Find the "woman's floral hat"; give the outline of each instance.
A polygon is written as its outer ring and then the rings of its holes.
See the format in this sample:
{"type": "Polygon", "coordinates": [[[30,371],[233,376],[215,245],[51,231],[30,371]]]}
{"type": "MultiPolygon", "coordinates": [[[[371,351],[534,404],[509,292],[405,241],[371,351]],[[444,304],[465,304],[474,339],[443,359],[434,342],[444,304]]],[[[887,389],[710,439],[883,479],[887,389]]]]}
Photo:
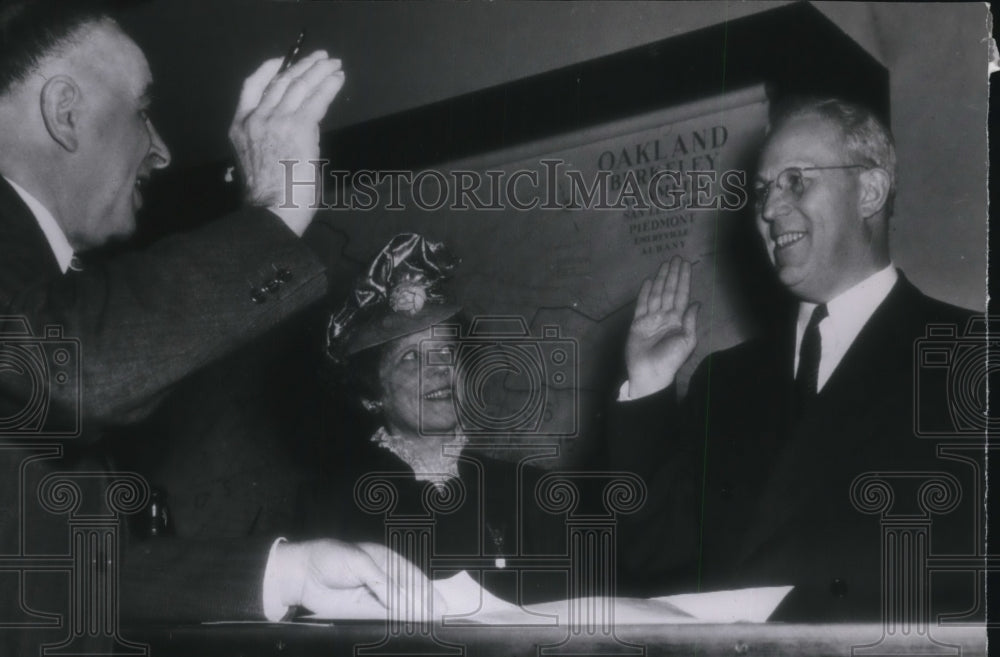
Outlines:
{"type": "Polygon", "coordinates": [[[363,350],[428,328],[458,314],[462,308],[448,302],[440,287],[451,276],[458,262],[441,243],[431,241],[418,234],[398,234],[381,250],[355,285],[342,307],[330,316],[327,333],[327,355],[338,361],[363,350]]]}

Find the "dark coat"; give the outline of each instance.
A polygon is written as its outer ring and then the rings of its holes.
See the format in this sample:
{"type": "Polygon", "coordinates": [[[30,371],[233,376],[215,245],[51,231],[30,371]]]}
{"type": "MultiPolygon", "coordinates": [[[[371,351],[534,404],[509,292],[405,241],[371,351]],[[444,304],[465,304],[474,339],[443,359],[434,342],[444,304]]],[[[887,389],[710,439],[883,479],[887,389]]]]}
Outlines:
{"type": "MultiPolygon", "coordinates": [[[[643,474],[650,488],[650,502],[625,528],[623,572],[626,583],[653,582],[655,588],[715,590],[740,587],[793,584],[796,588],[777,611],[778,619],[814,620],[879,619],[880,607],[880,517],[858,511],[851,500],[851,485],[857,476],[870,471],[951,471],[967,480],[969,472],[935,456],[936,440],[916,436],[914,397],[919,389],[915,353],[929,323],[951,324],[961,336],[972,313],[926,297],[902,276],[871,317],[812,404],[799,413],[793,408],[794,308],[773,334],[708,356],[696,369],[686,398],[679,403],[673,387],[643,399],[614,404],[611,445],[616,465],[643,474]]],[[[948,422],[948,396],[941,386],[924,393],[916,408],[931,423],[948,422]]],[[[948,519],[934,519],[935,551],[946,549],[949,535],[971,538],[973,529],[966,514],[958,529],[948,529],[948,519]]],[[[912,512],[913,491],[902,491],[907,512],[912,512]]]]}
{"type": "MultiPolygon", "coordinates": [[[[69,384],[55,383],[44,392],[50,402],[45,428],[75,426],[79,435],[52,439],[8,425],[0,438],[0,556],[69,555],[67,515],[50,513],[39,506],[35,489],[42,477],[54,471],[101,474],[109,464],[95,440],[103,426],[128,422],[147,413],[169,388],[193,372],[257,336],[322,295],[326,287],[324,268],[294,234],[265,209],[246,209],[193,231],[165,239],[143,251],[87,263],[83,271],[63,274],[31,212],[6,182],[0,179],[0,314],[25,320],[36,337],[48,326],[58,326],[63,339],[78,339],[79,354],[72,353],[69,384]],[[291,279],[273,288],[262,302],[251,300],[251,287],[270,282],[279,268],[287,269],[291,279]]],[[[271,541],[202,542],[161,539],[128,546],[119,565],[122,616],[163,621],[262,617],[260,584],[271,541]]],[[[69,580],[66,574],[26,573],[22,582],[16,570],[0,571],[0,618],[45,623],[41,613],[65,614],[69,580]],[[17,599],[36,612],[32,619],[17,599]]],[[[4,655],[39,654],[39,646],[67,636],[66,626],[53,628],[29,627],[0,628],[0,646],[4,655]]],[[[10,418],[29,401],[32,391],[27,376],[0,376],[0,416],[10,418]]],[[[101,511],[104,489],[99,476],[86,478],[81,511],[101,511]]],[[[12,341],[0,337],[0,356],[12,341]]]]}
{"type": "MultiPolygon", "coordinates": [[[[332,536],[342,540],[386,543],[388,518],[393,522],[408,517],[419,523],[432,518],[434,535],[429,574],[434,577],[447,577],[464,568],[475,576],[476,567],[495,571],[485,577],[485,586],[495,594],[511,601],[519,599],[514,574],[517,556],[566,560],[566,516],[548,513],[534,501],[535,484],[546,472],[528,463],[517,463],[488,456],[482,449],[467,445],[461,454],[458,468],[461,485],[460,501],[453,510],[434,509],[435,484],[416,479],[411,468],[394,454],[366,440],[349,443],[354,448],[345,451],[324,476],[303,487],[298,508],[298,532],[305,538],[332,536]],[[366,511],[363,507],[365,495],[364,479],[371,477],[390,480],[395,491],[395,504],[390,514],[366,511]],[[502,557],[511,563],[505,569],[494,569],[496,559],[502,557]]],[[[525,603],[567,597],[565,575],[524,573],[520,600],[525,603]]]]}

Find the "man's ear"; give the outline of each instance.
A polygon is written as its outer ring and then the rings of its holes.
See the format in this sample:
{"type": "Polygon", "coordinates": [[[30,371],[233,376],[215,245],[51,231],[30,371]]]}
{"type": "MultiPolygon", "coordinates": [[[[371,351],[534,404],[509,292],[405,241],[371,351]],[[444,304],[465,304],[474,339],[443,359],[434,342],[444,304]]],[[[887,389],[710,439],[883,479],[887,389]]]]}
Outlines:
{"type": "Polygon", "coordinates": [[[859,207],[861,217],[866,219],[874,215],[884,208],[888,200],[890,188],[889,174],[885,170],[876,167],[863,171],[860,175],[860,184],[859,207]]]}
{"type": "Polygon", "coordinates": [[[58,75],[49,79],[42,88],[40,96],[41,111],[44,123],[48,132],[54,141],[69,152],[75,152],[79,146],[79,105],[82,98],[82,92],[74,79],[65,75],[58,75]]]}

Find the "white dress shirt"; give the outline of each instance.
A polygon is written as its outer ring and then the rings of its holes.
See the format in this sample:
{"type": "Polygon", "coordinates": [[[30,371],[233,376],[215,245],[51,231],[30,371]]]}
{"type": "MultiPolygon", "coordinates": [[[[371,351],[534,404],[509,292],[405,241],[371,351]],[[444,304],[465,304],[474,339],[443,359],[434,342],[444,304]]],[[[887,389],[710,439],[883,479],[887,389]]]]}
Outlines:
{"type": "MultiPolygon", "coordinates": [[[[819,325],[821,340],[821,352],[817,385],[817,392],[822,389],[864,326],[888,295],[899,277],[895,267],[891,264],[827,302],[828,315],[819,325]]],[[[797,321],[793,377],[797,373],[800,348],[805,330],[816,304],[801,301],[797,321]]],[[[629,383],[626,379],[619,390],[618,401],[633,400],[629,393],[629,383]]]]}
{"type": "MultiPolygon", "coordinates": [[[[822,389],[864,326],[888,295],[899,277],[896,270],[891,264],[845,291],[827,303],[828,316],[819,323],[821,350],[817,383],[817,392],[822,389]]],[[[801,302],[796,327],[796,338],[793,374],[797,374],[801,344],[806,327],[817,304],[801,302]]]]}
{"type": "Polygon", "coordinates": [[[4,176],[4,178],[21,198],[31,211],[43,233],[56,259],[62,273],[66,273],[70,267],[74,256],[74,252],[64,232],[49,210],[36,198],[12,180],[4,176]]]}

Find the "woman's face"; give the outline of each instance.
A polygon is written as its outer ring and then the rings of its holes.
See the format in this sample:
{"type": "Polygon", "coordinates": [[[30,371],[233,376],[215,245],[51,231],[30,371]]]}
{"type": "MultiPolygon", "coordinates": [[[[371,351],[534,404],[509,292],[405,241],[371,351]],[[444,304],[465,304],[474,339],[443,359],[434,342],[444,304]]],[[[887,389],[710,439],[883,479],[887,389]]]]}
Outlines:
{"type": "MultiPolygon", "coordinates": [[[[431,329],[397,339],[387,344],[379,366],[379,379],[383,393],[382,408],[388,427],[393,434],[407,436],[438,435],[452,432],[458,426],[453,397],[452,378],[454,367],[448,366],[421,364],[420,342],[431,338],[431,329]]],[[[442,344],[439,338],[435,338],[435,351],[442,344]]]]}

